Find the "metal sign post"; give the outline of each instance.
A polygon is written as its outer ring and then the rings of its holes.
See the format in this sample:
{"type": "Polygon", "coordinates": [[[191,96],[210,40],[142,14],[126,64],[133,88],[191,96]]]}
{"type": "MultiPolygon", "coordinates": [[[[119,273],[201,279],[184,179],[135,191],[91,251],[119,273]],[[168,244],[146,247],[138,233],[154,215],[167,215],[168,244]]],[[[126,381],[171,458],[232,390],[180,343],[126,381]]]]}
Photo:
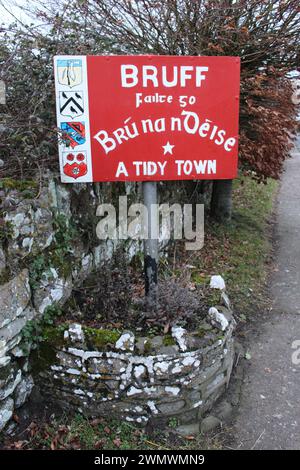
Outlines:
{"type": "Polygon", "coordinates": [[[148,237],[145,238],[144,243],[144,262],[145,284],[145,293],[150,302],[155,302],[157,297],[158,257],[158,225],[157,214],[155,210],[151,210],[157,203],[157,182],[148,181],[142,183],[144,203],[147,210],[147,215],[148,237]]]}

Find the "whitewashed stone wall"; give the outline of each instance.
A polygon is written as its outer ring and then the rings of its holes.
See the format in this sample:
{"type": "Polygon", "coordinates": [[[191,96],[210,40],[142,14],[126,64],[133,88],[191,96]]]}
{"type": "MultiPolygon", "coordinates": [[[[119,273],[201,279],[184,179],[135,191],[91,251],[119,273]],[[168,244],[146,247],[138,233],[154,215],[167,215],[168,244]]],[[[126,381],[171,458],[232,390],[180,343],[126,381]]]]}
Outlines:
{"type": "MultiPolygon", "coordinates": [[[[42,318],[49,306],[63,304],[69,297],[74,286],[81,282],[89,273],[111,257],[115,246],[110,242],[100,242],[86,243],[86,235],[94,230],[96,206],[102,201],[103,195],[97,186],[83,185],[62,186],[49,175],[45,175],[34,197],[10,184],[8,188],[0,186],[0,430],[4,429],[16,409],[24,404],[31,392],[35,380],[39,381],[45,394],[73,407],[92,414],[111,412],[142,424],[156,416],[169,416],[180,413],[182,421],[205,411],[223,391],[230,377],[233,356],[232,337],[233,322],[229,313],[228,319],[214,310],[210,311],[208,321],[219,333],[208,331],[205,346],[201,343],[202,339],[188,334],[179,328],[174,330],[175,345],[164,346],[162,336],[151,340],[153,349],[146,355],[145,346],[146,338],[135,338],[131,332],[121,339],[114,350],[109,352],[88,349],[84,342],[73,340],[71,332],[68,341],[76,342],[54,352],[58,363],[38,374],[33,374],[29,359],[30,347],[24,348],[23,331],[29,320],[42,318]],[[53,259],[34,284],[30,275],[32,265],[42,255],[49,256],[49,251],[55,240],[56,230],[53,216],[57,213],[82,225],[83,237],[78,237],[73,245],[71,269],[63,275],[53,259]],[[79,211],[75,209],[74,200],[79,204],[79,211]]],[[[127,246],[130,257],[140,249],[135,242],[127,246]]],[[[134,186],[126,185],[126,193],[134,192],[134,186]]]]}
{"type": "Polygon", "coordinates": [[[31,304],[31,295],[28,274],[28,270],[25,269],[10,281],[0,287],[0,390],[0,431],[12,416],[14,409],[22,405],[30,393],[33,385],[32,377],[28,372],[28,362],[19,346],[22,337],[21,333],[28,320],[33,319],[36,313],[31,304]]]}
{"type": "Polygon", "coordinates": [[[36,380],[46,398],[74,410],[79,410],[88,416],[110,416],[143,425],[154,419],[167,419],[175,416],[180,424],[190,423],[201,418],[212,406],[225,390],[228,384],[233,366],[234,352],[232,333],[235,325],[230,310],[222,305],[211,309],[199,332],[189,333],[180,327],[173,327],[172,332],[173,345],[164,345],[164,337],[160,336],[152,338],[136,338],[132,332],[124,332],[109,351],[92,350],[86,346],[84,328],[78,324],[73,324],[64,333],[64,342],[56,345],[52,341],[49,347],[53,348],[54,354],[49,356],[49,351],[46,347],[46,359],[52,356],[52,362],[48,367],[37,374],[36,380]]]}
{"type": "MultiPolygon", "coordinates": [[[[92,220],[97,206],[101,200],[101,196],[92,185],[62,185],[49,174],[43,179],[34,196],[30,196],[30,191],[21,189],[17,181],[10,180],[0,186],[0,431],[4,428],[12,416],[15,409],[24,404],[32,389],[33,382],[28,365],[28,349],[24,350],[23,346],[22,331],[29,320],[41,318],[47,307],[54,305],[62,305],[69,297],[74,286],[79,283],[95,268],[99,267],[106,260],[110,259],[115,247],[109,242],[95,242],[91,245],[85,243],[86,234],[83,230],[83,239],[77,238],[73,248],[71,267],[68,275],[62,275],[55,262],[51,260],[35,285],[30,284],[30,266],[43,254],[48,261],[49,250],[55,241],[55,214],[63,214],[67,221],[81,216],[75,211],[72,199],[84,200],[86,205],[80,207],[85,218],[86,230],[94,231],[92,220]]],[[[133,255],[140,248],[134,243],[127,247],[133,255]]]]}

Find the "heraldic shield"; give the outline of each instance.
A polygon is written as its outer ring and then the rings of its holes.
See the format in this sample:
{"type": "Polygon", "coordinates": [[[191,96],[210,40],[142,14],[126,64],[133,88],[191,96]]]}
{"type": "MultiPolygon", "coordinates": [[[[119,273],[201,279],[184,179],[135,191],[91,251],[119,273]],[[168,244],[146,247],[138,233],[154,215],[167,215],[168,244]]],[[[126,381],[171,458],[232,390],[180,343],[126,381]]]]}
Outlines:
{"type": "Polygon", "coordinates": [[[86,152],[78,151],[72,152],[63,152],[63,171],[66,176],[76,179],[83,176],[87,174],[87,169],[86,152]]]}
{"type": "Polygon", "coordinates": [[[59,110],[61,115],[69,117],[72,119],[76,118],[80,116],[84,113],[83,102],[83,91],[63,91],[59,93],[59,110]]]}
{"type": "Polygon", "coordinates": [[[63,132],[63,134],[62,138],[64,142],[67,147],[69,146],[73,148],[86,142],[85,131],[85,126],[84,122],[62,122],[61,124],[61,128],[63,132]]]}
{"type": "Polygon", "coordinates": [[[62,59],[57,61],[58,82],[63,85],[69,86],[71,88],[78,85],[82,83],[82,59],[62,59]]]}

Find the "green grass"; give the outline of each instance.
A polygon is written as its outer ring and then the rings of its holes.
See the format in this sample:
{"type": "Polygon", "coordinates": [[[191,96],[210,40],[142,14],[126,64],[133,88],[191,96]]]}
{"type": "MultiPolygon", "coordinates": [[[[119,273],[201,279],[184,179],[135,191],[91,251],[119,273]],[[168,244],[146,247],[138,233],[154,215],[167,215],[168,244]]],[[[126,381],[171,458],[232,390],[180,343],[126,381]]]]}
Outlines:
{"type": "Polygon", "coordinates": [[[267,262],[270,255],[271,245],[270,238],[267,228],[272,213],[274,197],[279,183],[273,180],[268,180],[266,184],[258,184],[248,177],[242,177],[234,181],[233,206],[233,214],[232,221],[228,224],[222,225],[209,220],[205,223],[205,240],[204,247],[197,253],[192,255],[191,262],[197,269],[192,273],[192,278],[202,280],[205,284],[211,274],[220,274],[224,277],[230,297],[237,312],[248,313],[253,308],[253,304],[264,302],[264,289],[267,273],[267,262]]]}

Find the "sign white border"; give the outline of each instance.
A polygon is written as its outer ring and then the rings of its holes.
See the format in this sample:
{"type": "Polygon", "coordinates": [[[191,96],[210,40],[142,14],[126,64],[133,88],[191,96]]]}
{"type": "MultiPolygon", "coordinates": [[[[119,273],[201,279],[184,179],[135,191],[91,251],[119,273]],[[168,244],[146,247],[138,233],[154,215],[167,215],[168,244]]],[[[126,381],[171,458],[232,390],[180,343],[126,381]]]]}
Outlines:
{"type": "Polygon", "coordinates": [[[67,147],[63,142],[58,142],[61,181],[65,183],[93,182],[92,168],[91,147],[89,116],[89,99],[88,90],[87,67],[87,56],[71,56],[54,56],[54,63],[55,84],[56,104],[57,127],[61,130],[61,122],[84,122],[85,126],[85,143],[78,145],[73,149],[71,147],[67,147]],[[76,120],[76,118],[72,119],[62,115],[60,112],[59,99],[59,93],[63,91],[70,91],[74,92],[79,91],[83,93],[84,111],[76,120]],[[58,79],[58,60],[81,60],[82,64],[82,79],[80,83],[70,87],[69,85],[60,83],[58,79]],[[65,174],[63,168],[64,166],[63,153],[68,152],[72,153],[73,152],[85,152],[86,156],[87,172],[86,174],[75,179],[65,174]]]}

